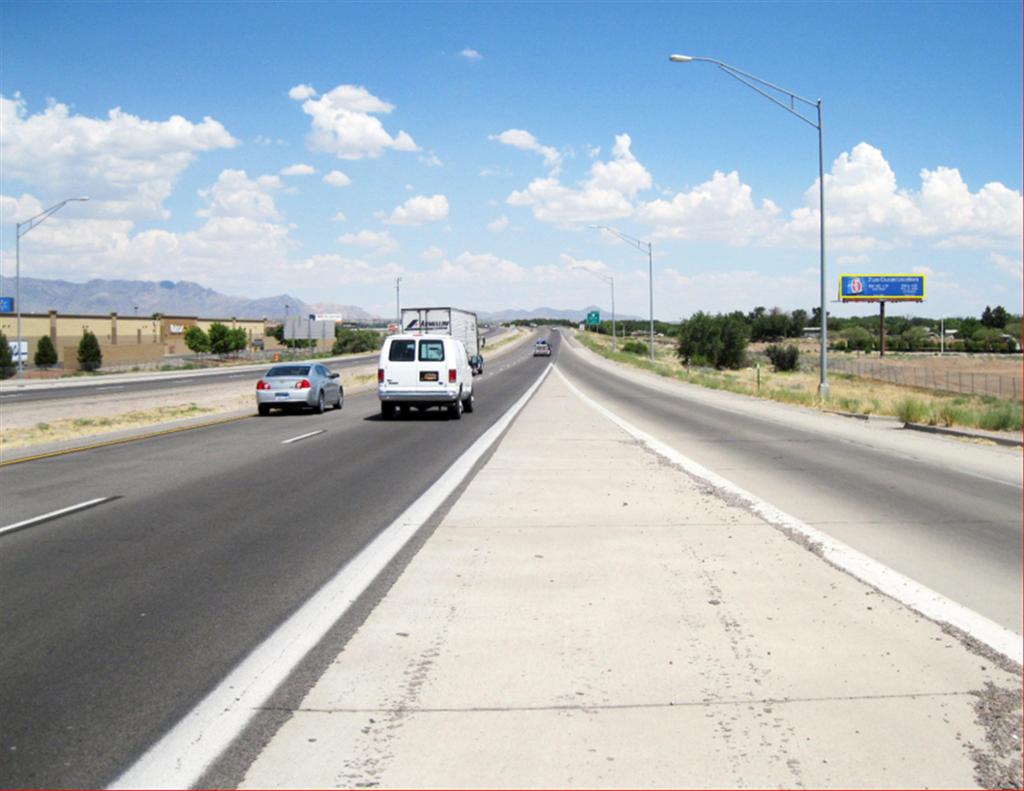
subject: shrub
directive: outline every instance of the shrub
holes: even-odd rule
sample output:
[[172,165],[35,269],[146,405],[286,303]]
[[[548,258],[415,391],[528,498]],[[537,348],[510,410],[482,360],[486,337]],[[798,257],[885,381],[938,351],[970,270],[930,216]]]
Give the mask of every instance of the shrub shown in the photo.
[[77,353],[77,360],[81,368],[86,371],[93,371],[101,367],[102,363],[102,353],[97,338],[92,332],[85,330],[78,346]]
[[781,345],[774,344],[769,346],[765,349],[765,353],[773,365],[776,371],[794,371],[799,370],[799,350],[797,346],[791,344],[784,347]]
[[228,343],[229,351],[234,352],[245,350],[248,344],[248,336],[246,330],[240,327],[228,329]]
[[191,326],[185,334],[184,339],[185,344],[192,352],[201,354],[210,351],[210,342],[208,337],[204,331],[198,326]]
[[742,318],[732,315],[710,315],[699,311],[688,320],[681,323],[677,353],[686,365],[692,363],[719,368],[728,368],[737,369],[743,366],[746,356],[747,334],[746,326]]
[[989,430],[1009,430],[1020,431],[1024,422],[1020,404],[1009,402],[1003,402],[988,409],[982,414],[979,422],[981,428]]
[[49,335],[42,335],[39,340],[34,357],[34,363],[41,368],[45,368],[56,364],[58,359],[57,354]]
[[931,412],[928,405],[919,399],[912,397],[906,397],[896,404],[896,413],[899,418],[905,422],[918,423],[925,422]]
[[214,322],[210,327],[208,335],[209,341],[210,351],[219,355],[224,355],[237,350],[235,344],[237,340],[232,334],[232,330],[222,323],[218,322]]
[[648,345],[635,340],[628,340],[621,347],[623,352],[641,355],[646,355],[648,352]]
[[11,377],[15,371],[13,356],[9,343],[5,334],[0,331],[0,379],[5,379]]
[[336,339],[332,349],[332,354],[348,354],[379,350],[382,340],[380,333],[370,330],[355,330],[347,328],[337,328],[336,333]]
[[854,326],[842,331],[843,338],[846,342],[846,348],[851,351],[858,350],[868,352],[873,350],[875,343],[873,335],[867,330],[862,327]]

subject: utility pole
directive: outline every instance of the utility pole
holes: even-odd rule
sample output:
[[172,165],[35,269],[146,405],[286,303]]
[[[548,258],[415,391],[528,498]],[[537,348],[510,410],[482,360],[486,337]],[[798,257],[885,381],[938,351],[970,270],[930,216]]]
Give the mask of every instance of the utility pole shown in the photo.
[[400,285],[402,281],[401,277],[395,277],[396,299],[396,323],[400,333],[402,329],[401,321],[400,292]]

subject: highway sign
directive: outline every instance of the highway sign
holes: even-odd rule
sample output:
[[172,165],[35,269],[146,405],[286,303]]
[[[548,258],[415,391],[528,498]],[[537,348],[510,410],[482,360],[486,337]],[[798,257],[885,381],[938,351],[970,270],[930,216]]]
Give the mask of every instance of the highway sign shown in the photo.
[[857,274],[840,274],[839,301],[923,301],[925,297],[925,276],[920,274],[873,275]]
[[600,325],[600,315],[599,311],[590,311],[588,313],[586,323],[589,325]]
[[0,297],[0,313],[14,313],[14,299],[11,297]]

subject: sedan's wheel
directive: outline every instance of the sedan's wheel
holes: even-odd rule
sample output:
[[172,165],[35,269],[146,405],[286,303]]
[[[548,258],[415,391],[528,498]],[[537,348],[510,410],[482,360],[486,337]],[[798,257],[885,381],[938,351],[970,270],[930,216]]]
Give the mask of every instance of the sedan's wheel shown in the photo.
[[317,403],[315,407],[315,411],[319,414],[323,414],[325,410],[325,400],[324,395],[322,390],[318,393]]
[[334,409],[338,410],[342,409],[343,405],[343,393],[340,389],[338,395],[337,400],[334,405]]
[[271,407],[267,404],[258,404],[258,412],[260,416],[269,416]]

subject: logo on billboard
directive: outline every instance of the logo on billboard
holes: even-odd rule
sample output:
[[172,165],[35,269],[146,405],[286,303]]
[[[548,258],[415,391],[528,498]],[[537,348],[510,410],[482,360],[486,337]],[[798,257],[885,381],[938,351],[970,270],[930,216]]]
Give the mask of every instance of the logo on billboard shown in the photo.
[[853,294],[861,294],[863,291],[863,281],[858,277],[854,277],[850,282],[850,292]]

